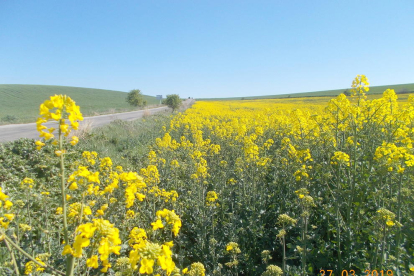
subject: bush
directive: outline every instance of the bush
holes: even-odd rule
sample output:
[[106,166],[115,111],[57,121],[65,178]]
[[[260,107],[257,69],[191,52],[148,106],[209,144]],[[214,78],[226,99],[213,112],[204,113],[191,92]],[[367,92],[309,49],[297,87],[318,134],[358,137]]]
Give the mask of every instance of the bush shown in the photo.
[[167,95],[167,97],[165,101],[165,105],[166,103],[171,109],[172,107],[173,111],[177,110],[180,106],[181,104],[181,100],[177,94],[173,94],[171,95]]
[[146,105],[147,103],[148,102],[144,101],[142,93],[139,89],[134,89],[129,92],[127,97],[126,100],[130,105],[138,107],[142,107]]

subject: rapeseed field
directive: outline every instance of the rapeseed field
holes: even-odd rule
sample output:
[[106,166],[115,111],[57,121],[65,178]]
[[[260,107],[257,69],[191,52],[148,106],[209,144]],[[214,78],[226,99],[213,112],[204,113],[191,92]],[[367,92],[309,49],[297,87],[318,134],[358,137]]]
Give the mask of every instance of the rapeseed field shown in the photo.
[[[352,83],[351,96],[341,95],[327,102],[323,98],[243,101],[200,101],[185,112],[176,114],[162,129],[162,133],[148,149],[141,168],[127,169],[113,163],[112,159],[93,151],[77,151],[78,137],[70,135],[82,119],[81,109],[69,98],[61,95],[52,97],[41,105],[37,126],[42,140],[25,143],[22,155],[43,160],[34,162],[33,168],[17,171],[18,178],[3,173],[0,200],[1,273],[5,275],[254,275],[408,275],[414,271],[414,192],[414,149],[414,95],[400,102],[395,92],[388,88],[380,98],[368,99],[369,83],[365,75],[358,75]],[[59,129],[48,129],[42,124],[50,119],[59,122]],[[0,157],[9,150],[2,146]]]

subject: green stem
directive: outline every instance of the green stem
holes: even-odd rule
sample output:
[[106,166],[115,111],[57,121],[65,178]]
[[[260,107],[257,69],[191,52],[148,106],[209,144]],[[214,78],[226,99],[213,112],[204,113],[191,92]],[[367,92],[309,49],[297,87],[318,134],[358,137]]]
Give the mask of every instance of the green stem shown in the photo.
[[[286,256],[285,241],[285,237],[284,234],[282,238],[283,248],[283,266],[282,264],[283,275],[285,274],[286,268]],[[284,233],[286,233],[285,228],[286,227],[283,227]]]
[[375,249],[375,252],[372,259],[371,263],[373,268],[376,268],[377,266],[378,255],[379,247],[379,242],[378,242]]
[[[62,133],[60,127],[61,121],[59,124],[59,150],[63,152],[60,156],[60,163],[61,185],[62,200],[63,220],[63,229],[64,233],[65,245],[69,245],[68,230],[67,217],[66,202],[65,181],[64,159],[63,148],[63,138]],[[66,261],[66,276],[73,276],[74,260],[73,256],[69,254]]]
[[[401,216],[401,204],[402,206],[401,199],[401,194],[402,178],[402,174],[400,174],[400,177],[398,185],[398,194],[397,213],[397,221],[400,222]],[[398,229],[396,245],[397,253],[397,265],[399,265],[400,255],[400,251],[401,233],[401,229],[399,226]]]
[[214,238],[215,229],[214,224],[214,212],[212,209],[212,237]]
[[383,237],[381,245],[381,250],[380,263],[379,268],[382,269],[383,260],[384,258],[384,254],[386,242],[386,226],[384,226],[383,233]]
[[341,244],[341,236],[340,219],[339,200],[338,200],[340,197],[339,192],[341,187],[340,180],[340,169],[338,170],[337,183],[337,194],[335,202],[336,213],[337,231],[337,235],[338,255],[338,265],[339,271],[342,271],[342,263]]
[[[235,266],[234,264],[234,272],[236,276],[238,275],[237,268],[236,264]],[[236,262],[237,258],[236,254],[234,254],[233,259],[233,264]]]
[[4,240],[7,248],[9,251],[11,256],[14,269],[15,269],[16,275],[20,275],[18,265],[17,267],[17,263],[13,252],[12,249],[8,243],[7,240]]
[[25,251],[16,244],[2,231],[1,230],[1,234],[4,235],[5,241],[11,245],[22,254],[32,261],[38,265],[42,267],[47,268],[55,272],[60,275],[66,275],[62,272],[57,270],[50,266],[43,263],[43,264],[38,261]]
[[303,275],[305,276],[306,274],[306,268],[307,250],[307,227],[308,221],[306,216],[304,219],[304,223],[303,240],[304,244],[303,253],[302,263]]
[[48,218],[47,205],[44,199],[43,198],[43,203],[45,207],[44,210],[46,226],[45,237],[46,235],[47,245],[47,252],[50,253],[51,253],[51,247],[50,242],[51,244],[51,239],[49,237],[49,230],[48,232],[49,227]]
[[[65,177],[64,172],[65,174],[64,165],[64,156],[62,153],[60,156],[60,165],[61,185],[61,191],[62,197],[61,201],[63,214],[63,218],[64,234],[65,244],[69,244],[68,234],[67,217],[66,201],[65,182]],[[63,138],[61,134],[61,130],[59,130],[59,150],[63,151]]]
[[[29,214],[31,214],[29,206],[30,199],[26,198],[27,199],[26,210],[27,208],[27,213],[26,213],[28,218],[29,224],[29,225],[33,225],[32,222],[31,215]],[[30,240],[30,244],[31,248],[34,248],[33,239],[32,237]]]
[[[353,159],[352,177],[349,181],[350,185],[350,192],[349,194],[346,215],[346,219],[345,223],[346,229],[346,245],[349,245],[344,247],[344,250],[347,257],[348,257],[350,252],[349,252],[351,241],[351,209],[353,205],[354,196],[355,192],[356,179],[357,175],[357,143],[358,145],[357,132],[358,134],[357,128],[358,114],[357,114],[355,119],[354,132],[354,138],[353,157],[354,161]],[[358,99],[358,105],[359,107],[360,96]],[[350,265],[346,263],[346,267]]]

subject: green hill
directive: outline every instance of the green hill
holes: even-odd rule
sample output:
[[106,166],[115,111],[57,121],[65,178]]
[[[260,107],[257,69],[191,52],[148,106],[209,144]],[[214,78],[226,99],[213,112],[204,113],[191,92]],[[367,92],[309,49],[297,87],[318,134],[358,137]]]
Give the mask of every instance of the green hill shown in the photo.
[[[244,100],[261,99],[267,99],[290,98],[313,97],[334,97],[342,93],[348,89],[349,92],[350,88],[342,88],[344,89],[328,90],[324,91],[304,92],[300,93],[284,94],[273,95],[257,96],[242,97],[220,98],[199,98],[196,100],[239,100],[246,99]],[[372,86],[367,94],[381,94],[387,89],[394,89],[397,94],[403,94],[414,93],[414,83],[409,84],[400,84],[392,85],[376,86]]]
[[[127,93],[118,91],[63,86],[39,85],[0,84],[0,124],[35,122],[39,111],[39,105],[51,96],[57,94],[64,94],[70,97],[79,105],[84,116],[91,116],[101,114],[105,114],[137,110],[137,108],[132,107],[125,101]],[[160,102],[153,96],[144,96],[144,100],[146,100],[148,105],[154,105]]]

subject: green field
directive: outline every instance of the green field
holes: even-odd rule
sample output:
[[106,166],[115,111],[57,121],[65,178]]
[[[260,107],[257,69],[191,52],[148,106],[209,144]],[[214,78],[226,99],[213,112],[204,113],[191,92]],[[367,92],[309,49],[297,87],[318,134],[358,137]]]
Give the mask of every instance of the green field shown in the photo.
[[[197,100],[241,100],[264,99],[292,98],[311,97],[329,97],[331,98],[350,90],[350,88],[342,88],[344,89],[339,89],[322,91],[306,92],[287,94],[270,95],[258,96],[240,97],[220,98],[197,98]],[[381,94],[387,89],[394,89],[397,94],[403,94],[414,93],[414,82],[409,84],[384,85],[382,86],[372,86],[367,94],[368,95],[377,94]]]
[[[125,100],[127,93],[118,91],[98,89],[72,87],[62,86],[39,85],[0,84],[0,124],[21,123],[35,122],[39,112],[39,105],[52,95],[57,94],[64,94],[69,96],[76,101],[77,105],[81,106],[83,115],[88,116],[136,110],[137,108],[131,107]],[[144,96],[144,100],[146,100],[148,105],[155,105],[160,102],[154,97],[150,96]]]

